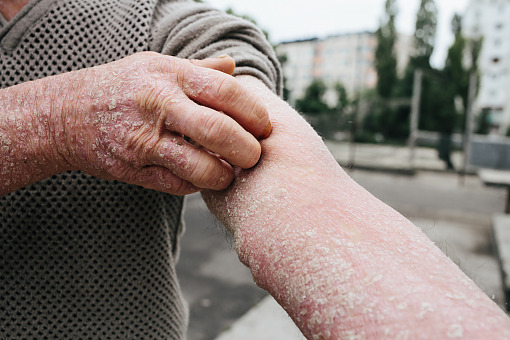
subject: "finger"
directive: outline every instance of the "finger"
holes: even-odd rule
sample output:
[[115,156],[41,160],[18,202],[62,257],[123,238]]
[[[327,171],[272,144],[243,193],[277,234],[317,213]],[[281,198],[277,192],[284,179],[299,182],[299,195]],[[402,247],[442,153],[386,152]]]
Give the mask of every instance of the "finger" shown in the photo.
[[190,60],[191,63],[197,66],[213,69],[227,74],[232,75],[235,69],[235,62],[233,58],[227,55],[223,55],[215,58],[209,58],[201,60]]
[[146,188],[168,193],[174,195],[188,195],[200,191],[200,188],[177,176],[167,168],[160,166],[148,166],[137,171],[131,184],[133,184],[142,186]]
[[263,103],[238,81],[235,78],[215,70],[207,69],[187,64],[191,67],[182,67],[177,76],[183,90],[189,98],[203,105],[225,113],[231,117],[254,136],[259,139],[266,138],[269,134],[271,130],[271,126],[267,109]]
[[183,138],[166,135],[160,139],[156,145],[147,155],[147,159],[149,163],[163,167],[172,172],[173,174],[199,188],[218,190],[224,189],[228,187],[234,178],[234,172],[231,166],[226,162],[206,151],[189,144]]
[[177,120],[172,114],[167,115],[166,127],[170,130],[183,134],[210,151],[219,155],[232,164],[246,169],[254,166],[259,160],[261,153],[261,147],[259,142],[248,132],[234,120],[225,114],[197,104],[191,101],[181,101],[172,108],[172,112],[186,113],[180,115]]

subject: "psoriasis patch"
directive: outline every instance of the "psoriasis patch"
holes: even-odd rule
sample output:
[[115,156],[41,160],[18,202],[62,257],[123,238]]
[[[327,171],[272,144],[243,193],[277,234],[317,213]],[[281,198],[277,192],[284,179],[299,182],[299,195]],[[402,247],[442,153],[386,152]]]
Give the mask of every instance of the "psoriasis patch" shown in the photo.
[[463,336],[463,327],[459,324],[452,324],[448,329],[447,334],[448,338],[453,338],[451,339],[458,338],[462,338]]
[[431,304],[427,302],[423,302],[425,303],[422,303],[420,312],[419,313],[416,317],[420,320],[424,319],[425,315],[430,312],[434,312],[434,310]]

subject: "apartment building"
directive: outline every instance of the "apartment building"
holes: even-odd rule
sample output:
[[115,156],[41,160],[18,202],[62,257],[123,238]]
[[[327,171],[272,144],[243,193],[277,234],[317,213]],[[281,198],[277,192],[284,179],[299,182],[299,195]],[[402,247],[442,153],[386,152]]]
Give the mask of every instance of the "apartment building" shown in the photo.
[[[284,73],[287,79],[287,87],[289,91],[289,101],[292,105],[297,99],[302,97],[308,85],[316,78],[322,79],[329,88],[325,99],[333,105],[336,101],[335,85],[340,82],[344,85],[349,95],[354,96],[361,90],[375,88],[377,81],[377,74],[374,66],[375,52],[377,45],[376,33],[365,31],[356,33],[334,35],[321,39],[317,38],[284,42],[277,46],[277,53],[286,55],[288,60],[284,67]],[[398,43],[397,54],[399,72],[403,72],[408,60],[411,43],[410,37],[400,36]]]
[[510,0],[471,0],[465,13],[463,23],[463,34],[469,38],[483,38],[483,43],[478,65],[481,73],[480,86],[476,106],[477,111],[486,110],[490,112],[489,118],[496,134],[505,135],[510,127]]

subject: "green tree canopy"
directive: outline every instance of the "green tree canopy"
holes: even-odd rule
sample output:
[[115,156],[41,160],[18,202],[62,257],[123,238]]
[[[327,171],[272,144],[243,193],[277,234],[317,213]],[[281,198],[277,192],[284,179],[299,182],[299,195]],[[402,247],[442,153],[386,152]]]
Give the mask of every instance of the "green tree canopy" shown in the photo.
[[328,105],[325,103],[324,98],[327,88],[324,82],[320,79],[314,79],[307,88],[303,97],[297,100],[295,105],[297,110],[303,113],[308,114],[318,114],[323,113],[328,111],[329,109]]
[[346,110],[347,110],[351,103],[348,96],[347,91],[344,85],[340,82],[339,82],[335,84],[335,89],[337,96],[337,100],[336,109],[337,113],[344,114]]
[[420,6],[417,15],[414,37],[415,45],[415,52],[416,54],[412,61],[415,67],[422,68],[430,68],[430,58],[434,50],[434,46],[436,37],[437,23],[437,8],[434,0],[421,0]]
[[397,40],[397,34],[395,26],[395,22],[398,11],[396,0],[386,0],[384,17],[382,18],[381,25],[376,32],[377,42],[377,47],[375,53],[375,68],[378,76],[377,89],[377,93],[382,97],[387,98],[391,96],[394,90],[395,85],[397,81],[397,60],[395,52],[395,44]]
[[448,90],[451,100],[455,100],[455,97],[460,97],[462,100],[464,108],[467,106],[469,75],[469,70],[465,68],[464,58],[466,50],[466,40],[462,34],[462,18],[456,13],[452,20],[452,32],[455,38],[453,43],[449,48],[443,72],[448,82]]

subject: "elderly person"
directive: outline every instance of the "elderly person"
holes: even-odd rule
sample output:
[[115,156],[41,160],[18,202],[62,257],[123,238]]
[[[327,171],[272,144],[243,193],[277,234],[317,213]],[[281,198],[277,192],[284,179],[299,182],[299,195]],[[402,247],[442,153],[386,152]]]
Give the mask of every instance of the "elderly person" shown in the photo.
[[210,209],[234,235],[239,259],[251,269],[256,282],[274,296],[309,339],[429,339],[462,338],[499,339],[510,338],[510,324],[505,314],[486,296],[411,223],[353,182],[334,160],[319,137],[296,112],[274,94],[280,92],[280,72],[272,50],[259,31],[251,25],[192,1],[107,0],[0,1],[3,18],[0,37],[2,78],[0,97],[0,162],[1,222],[0,338],[112,338],[183,339],[187,322],[175,272],[182,203],[181,195],[200,190]]
[[261,149],[258,139],[267,137],[271,127],[266,109],[231,73],[256,77],[274,91],[281,91],[280,71],[271,47],[257,28],[241,20],[192,1],[115,0],[69,1],[33,0],[29,1],[0,1],[1,22],[0,163],[0,278],[0,338],[48,337],[81,338],[85,337],[152,338],[180,339],[184,336],[187,318],[175,272],[183,195],[205,189],[225,189],[234,177],[233,167],[250,168],[259,160]]

